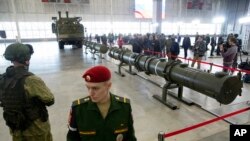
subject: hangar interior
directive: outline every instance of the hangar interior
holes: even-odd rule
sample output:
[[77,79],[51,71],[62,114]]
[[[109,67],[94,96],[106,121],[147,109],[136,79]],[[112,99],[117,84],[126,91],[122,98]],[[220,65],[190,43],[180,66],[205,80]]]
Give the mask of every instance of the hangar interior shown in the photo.
[[[58,11],[62,11],[62,17],[66,17],[65,12],[69,11],[69,17],[82,17],[82,23],[86,29],[86,36],[92,34],[93,37],[96,34],[103,35],[111,32],[114,33],[131,34],[138,33],[142,34],[151,33],[156,31],[157,21],[156,16],[157,12],[157,0],[153,1],[149,0],[150,3],[144,4],[143,1],[137,0],[84,0],[71,0],[71,3],[66,3],[62,0],[52,0],[52,2],[42,2],[42,0],[22,0],[18,1],[14,0],[1,0],[0,10],[0,29],[5,31],[7,35],[6,41],[11,41],[16,40],[18,36],[24,41],[34,41],[55,40],[56,36],[51,31],[52,17],[58,17]],[[171,34],[190,35],[194,35],[198,32],[200,34],[222,34],[237,33],[242,40],[244,50],[248,50],[249,30],[249,26],[247,23],[247,15],[249,15],[249,0],[243,0],[239,1],[231,0],[208,0],[202,1],[203,6],[202,9],[188,8],[187,5],[192,0],[159,0],[159,3],[162,10],[161,32],[167,35]]]
[[[194,43],[194,34],[222,34],[237,33],[242,40],[242,49],[249,51],[249,24],[247,20],[249,13],[249,0],[203,0],[204,7],[201,9],[191,8],[187,8],[188,2],[194,2],[191,0],[153,0],[146,4],[151,6],[151,17],[146,17],[142,18],[136,11],[136,0],[71,0],[70,3],[65,3],[65,0],[46,1],[40,0],[0,0],[0,30],[6,32],[6,38],[0,38],[0,73],[4,73],[7,66],[12,64],[3,57],[5,49],[8,45],[17,41],[32,44],[35,52],[32,56],[31,60],[30,71],[42,78],[53,93],[55,97],[55,104],[48,108],[53,137],[55,141],[65,140],[68,129],[67,125],[69,112],[72,101],[87,96],[87,90],[81,77],[82,73],[89,67],[97,65],[106,65],[112,72],[112,85],[111,92],[115,94],[129,98],[131,102],[133,113],[135,132],[137,140],[152,141],[157,141],[159,131],[170,133],[185,128],[249,107],[249,93],[250,87],[248,83],[243,83],[241,96],[237,96],[235,100],[229,104],[222,104],[215,99],[186,87],[183,88],[183,97],[193,102],[191,106],[168,95],[167,100],[178,107],[175,111],[155,99],[154,95],[162,96],[163,87],[166,82],[164,78],[153,74],[147,75],[142,71],[138,71],[133,65],[131,69],[138,74],[133,76],[124,70],[129,70],[129,66],[123,65],[120,70],[126,75],[123,77],[114,72],[118,71],[120,61],[109,56],[108,53],[92,53],[85,43],[81,48],[76,49],[69,45],[65,45],[65,49],[59,49],[55,34],[53,34],[51,29],[52,17],[58,17],[58,11],[62,11],[62,18],[67,10],[69,13],[69,17],[82,17],[82,23],[86,29],[84,33],[86,37],[97,34],[101,35],[111,33],[133,34],[137,33],[142,34],[158,32],[168,35],[172,34],[189,35]],[[227,118],[165,139],[171,141],[229,141],[229,128],[231,124],[249,124],[250,116],[250,112],[246,111]],[[1,140],[11,140],[11,136],[3,118],[1,115],[0,122],[0,134]],[[214,57],[210,58],[208,54],[203,60],[205,62],[222,65],[222,57]],[[165,18],[161,19],[161,24],[156,26],[157,18],[157,6],[160,2]],[[210,65],[206,64],[201,65],[202,74],[206,75],[206,71],[210,69]],[[213,22],[212,18],[221,17],[225,19],[223,22]],[[221,70],[221,68],[213,66],[210,73],[214,73]],[[190,67],[190,60],[180,60],[185,63]],[[216,88],[217,86],[212,83],[208,83],[207,86]],[[169,90],[174,93],[178,93],[178,88]],[[187,56],[191,58],[193,54],[190,49]],[[242,54],[242,60],[246,60],[248,56]],[[183,49],[181,49],[179,57],[183,57]],[[131,45],[124,45],[125,48],[131,49]],[[2,108],[0,108],[0,114],[3,114]],[[238,73],[234,73],[234,77]]]

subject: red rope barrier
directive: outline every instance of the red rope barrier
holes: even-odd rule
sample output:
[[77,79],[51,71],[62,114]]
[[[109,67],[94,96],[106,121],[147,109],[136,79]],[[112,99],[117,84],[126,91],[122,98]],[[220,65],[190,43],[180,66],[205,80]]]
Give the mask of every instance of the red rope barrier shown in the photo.
[[250,110],[250,107],[246,107],[248,108],[244,108],[242,109],[228,114],[215,118],[201,123],[188,127],[172,132],[165,134],[164,137],[165,138],[173,136],[179,134],[195,129],[206,125],[220,120],[233,116],[246,111]]
[[[224,69],[230,70],[233,71],[244,72],[248,74],[250,74],[250,71],[246,70],[242,70],[234,68],[228,67],[223,66],[207,62],[190,59],[188,59],[181,57],[172,55],[169,57],[173,57],[185,60],[193,61],[200,62],[202,64],[206,64],[218,67]],[[144,50],[144,52],[148,52],[154,54],[159,54],[160,56],[164,56],[165,58],[165,53],[150,51],[152,50]]]

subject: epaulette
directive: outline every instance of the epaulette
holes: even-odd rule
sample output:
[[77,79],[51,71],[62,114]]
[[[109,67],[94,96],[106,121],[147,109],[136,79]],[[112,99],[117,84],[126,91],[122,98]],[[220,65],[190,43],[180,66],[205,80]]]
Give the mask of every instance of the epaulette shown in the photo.
[[81,104],[84,103],[88,102],[90,99],[90,97],[88,96],[74,101],[73,100],[72,106],[76,106]]
[[117,95],[113,96],[116,98],[114,99],[120,102],[126,103],[130,103],[130,99],[124,97],[116,96]]

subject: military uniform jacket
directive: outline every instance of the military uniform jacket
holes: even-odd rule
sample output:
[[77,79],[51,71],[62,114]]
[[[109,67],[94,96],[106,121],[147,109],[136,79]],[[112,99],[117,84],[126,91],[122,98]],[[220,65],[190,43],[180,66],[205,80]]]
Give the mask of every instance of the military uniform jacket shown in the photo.
[[102,116],[95,102],[94,104],[89,97],[84,98],[73,102],[70,116],[69,121],[69,130],[67,136],[67,141],[116,141],[117,136],[122,136],[124,141],[136,141],[136,138],[134,134],[133,122],[131,106],[128,99],[111,94],[110,93],[111,102],[109,110],[105,120]]
[[[10,130],[11,133],[13,137],[13,141],[20,141],[24,138],[29,138],[29,141],[52,141],[52,137],[50,133],[50,126],[49,121],[44,122],[39,119],[35,119],[28,128],[24,131],[17,130],[15,131]],[[28,99],[29,97],[30,99],[35,97],[37,98],[47,105],[52,105],[54,102],[54,97],[53,95],[42,79],[35,75],[31,75],[27,77],[26,76],[24,83],[24,89]],[[18,67],[17,66],[16,71],[20,71],[24,69],[23,67]],[[46,139],[43,138],[43,135],[46,135]]]

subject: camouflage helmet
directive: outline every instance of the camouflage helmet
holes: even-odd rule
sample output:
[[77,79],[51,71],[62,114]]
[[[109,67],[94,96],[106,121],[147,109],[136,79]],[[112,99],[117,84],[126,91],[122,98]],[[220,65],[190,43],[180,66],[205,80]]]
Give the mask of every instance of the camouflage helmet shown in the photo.
[[30,55],[30,50],[27,45],[26,45],[19,43],[15,43],[10,45],[6,48],[4,55],[5,59],[11,61],[16,61],[20,63],[25,63],[25,61],[30,60],[31,54]]

